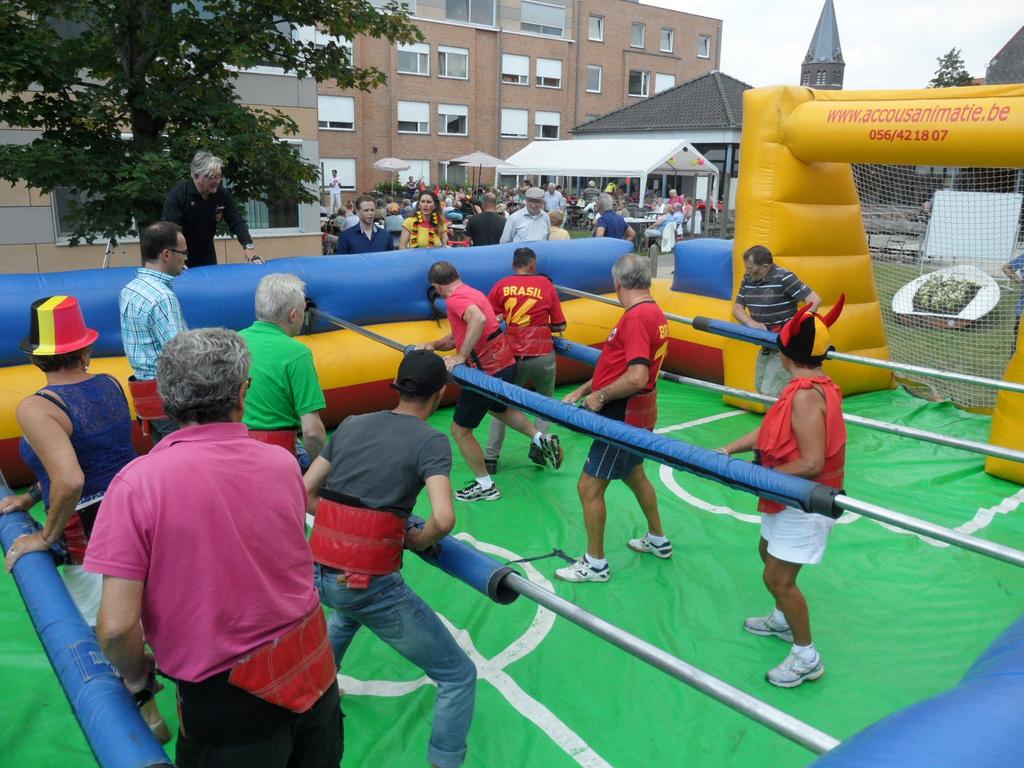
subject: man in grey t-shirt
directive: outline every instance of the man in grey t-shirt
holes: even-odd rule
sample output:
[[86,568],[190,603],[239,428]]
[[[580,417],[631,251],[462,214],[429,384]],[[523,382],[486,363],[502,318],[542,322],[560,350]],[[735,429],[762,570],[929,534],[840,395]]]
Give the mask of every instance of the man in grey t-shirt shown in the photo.
[[[399,392],[399,405],[393,410],[349,417],[341,424],[319,458],[314,461],[304,478],[311,501],[320,496],[311,544],[316,562],[315,577],[321,601],[335,610],[328,622],[328,632],[338,665],[357,630],[364,625],[429,676],[438,685],[435,714],[428,750],[428,764],[442,768],[456,768],[465,760],[467,735],[474,711],[476,668],[429,606],[405,584],[398,569],[388,573],[357,567],[374,558],[374,550],[391,546],[390,540],[374,540],[373,531],[383,515],[383,528],[394,529],[394,516],[408,518],[424,485],[427,489],[432,513],[422,528],[406,527],[405,547],[421,551],[434,545],[450,532],[455,522],[450,476],[452,451],[447,437],[424,422],[439,407],[447,379],[447,370],[442,359],[431,351],[415,350],[403,359],[392,387]],[[318,540],[347,542],[326,557],[317,546]]]

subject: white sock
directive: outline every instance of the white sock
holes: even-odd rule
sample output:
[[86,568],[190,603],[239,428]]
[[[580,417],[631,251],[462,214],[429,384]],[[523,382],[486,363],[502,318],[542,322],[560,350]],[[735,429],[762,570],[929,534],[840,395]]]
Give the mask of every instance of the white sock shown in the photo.
[[666,544],[669,540],[664,536],[657,536],[649,532],[647,534],[647,538],[650,543],[659,546]]
[[601,559],[595,558],[588,553],[585,556],[585,560],[590,566],[596,570],[602,570],[606,568],[608,564],[606,559],[602,558]]
[[485,491],[493,487],[494,483],[489,474],[484,475],[476,478],[477,483],[478,483],[482,486]]
[[771,616],[769,618],[770,623],[778,627],[789,627],[788,622],[783,612],[779,608],[775,607],[772,612]]
[[542,447],[542,441],[543,433],[536,431],[532,439],[533,444],[538,447]]
[[794,643],[792,647],[792,652],[805,661],[809,661],[815,658],[817,654],[815,649],[813,643],[803,646],[798,645]]

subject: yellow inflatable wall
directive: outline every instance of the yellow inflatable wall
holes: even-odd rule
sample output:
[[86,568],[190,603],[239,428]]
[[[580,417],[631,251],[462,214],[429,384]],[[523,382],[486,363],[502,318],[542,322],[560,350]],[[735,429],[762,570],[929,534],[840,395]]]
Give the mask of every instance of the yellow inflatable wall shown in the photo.
[[[882,359],[889,357],[851,163],[914,164],[971,167],[1024,167],[1024,84],[901,91],[817,91],[803,87],[777,86],[750,90],[744,94],[744,122],[740,153],[743,159],[737,198],[737,223],[734,256],[734,282],[737,287],[743,275],[742,253],[755,244],[767,245],[781,265],[791,270],[823,297],[825,310],[844,292],[848,303],[833,332],[837,350]],[[1024,449],[1024,396],[1000,394],[993,416],[991,442]],[[880,368],[829,362],[825,368],[847,394],[892,387],[892,375]],[[731,386],[752,389],[756,347],[738,342],[725,342],[725,380]],[[1024,483],[1024,465],[989,458],[985,467],[991,474]],[[1021,381],[1024,374],[1021,345],[1006,371],[1007,380]],[[734,401],[745,407],[756,407],[748,401]]]

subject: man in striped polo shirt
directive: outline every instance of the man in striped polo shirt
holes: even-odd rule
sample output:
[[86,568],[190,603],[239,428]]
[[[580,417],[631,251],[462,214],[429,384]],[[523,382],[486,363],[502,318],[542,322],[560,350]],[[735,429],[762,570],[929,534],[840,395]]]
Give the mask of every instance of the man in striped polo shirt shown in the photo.
[[[766,246],[755,245],[743,253],[745,273],[733,309],[735,320],[748,327],[776,332],[796,314],[800,301],[810,305],[810,312],[815,312],[821,303],[821,297],[805,284],[793,273],[774,264],[772,254]],[[790,374],[783,368],[777,348],[762,347],[758,355],[755,368],[755,388],[759,393],[777,397],[790,379]]]

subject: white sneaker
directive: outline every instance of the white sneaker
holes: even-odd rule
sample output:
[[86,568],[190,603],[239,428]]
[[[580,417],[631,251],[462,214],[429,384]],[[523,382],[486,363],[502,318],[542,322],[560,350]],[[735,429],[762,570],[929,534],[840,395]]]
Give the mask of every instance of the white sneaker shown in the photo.
[[561,448],[558,436],[554,434],[546,434],[541,436],[540,441],[543,455],[552,468],[557,470],[561,467],[564,457],[564,450]]
[[825,670],[819,654],[815,652],[813,659],[807,661],[795,652],[791,651],[783,662],[766,673],[766,678],[769,683],[775,686],[785,688],[794,688],[806,681],[813,681],[819,679],[824,674]]
[[608,582],[610,575],[610,570],[607,565],[601,569],[596,569],[584,558],[580,558],[578,561],[567,567],[556,570],[555,576],[560,579],[572,582]]
[[638,539],[632,539],[627,542],[627,546],[633,550],[642,553],[648,553],[662,559],[666,559],[672,557],[672,546],[670,541],[667,541],[662,544],[654,544],[646,536]]
[[492,485],[490,488],[486,489],[478,482],[474,480],[463,488],[455,492],[455,498],[460,501],[468,502],[485,501],[492,501],[500,499],[501,495],[496,485]]
[[744,629],[753,634],[761,636],[772,636],[777,637],[789,643],[793,643],[793,637],[791,629],[786,625],[780,625],[772,621],[772,615],[747,618],[744,623]]

